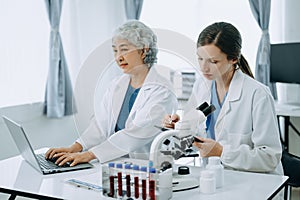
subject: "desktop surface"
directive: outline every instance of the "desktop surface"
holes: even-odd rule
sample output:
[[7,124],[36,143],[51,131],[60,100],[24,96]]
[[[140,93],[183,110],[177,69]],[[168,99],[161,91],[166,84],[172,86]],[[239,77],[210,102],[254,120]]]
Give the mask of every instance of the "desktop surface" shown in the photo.
[[290,104],[284,103],[277,101],[275,101],[275,110],[277,115],[280,116],[285,116],[296,117],[300,117],[300,105],[294,104]]
[[[0,192],[11,191],[20,196],[31,197],[38,197],[42,199],[46,198],[61,199],[99,199],[101,195],[99,192],[94,191],[90,191],[83,188],[78,188],[70,184],[66,183],[67,180],[81,176],[85,176],[91,174],[98,174],[100,170],[101,170],[99,166],[90,169],[75,171],[66,172],[48,175],[46,176],[40,173],[24,160],[23,160],[21,156],[17,156],[12,158],[11,158],[0,161],[1,178],[0,181]],[[101,182],[101,176],[99,173],[99,185]]]
[[[44,176],[31,167],[21,156],[18,156],[0,161],[1,178],[0,181],[0,192],[9,193],[32,198],[65,199],[79,200],[84,199],[108,199],[103,196],[101,191],[90,190],[85,188],[80,188],[66,182],[67,180],[74,179],[89,181],[92,183],[101,185],[101,165],[98,163],[93,163],[95,167],[91,169],[76,171],[62,173]],[[225,182],[224,187],[216,190],[216,193],[209,195],[200,193],[198,188],[180,192],[174,192],[172,199],[198,199],[202,197],[206,199],[255,199],[268,199],[276,191],[284,185],[288,178],[284,176],[255,173],[225,170],[224,177]],[[191,172],[197,176],[200,172],[201,169],[197,167],[191,167]]]

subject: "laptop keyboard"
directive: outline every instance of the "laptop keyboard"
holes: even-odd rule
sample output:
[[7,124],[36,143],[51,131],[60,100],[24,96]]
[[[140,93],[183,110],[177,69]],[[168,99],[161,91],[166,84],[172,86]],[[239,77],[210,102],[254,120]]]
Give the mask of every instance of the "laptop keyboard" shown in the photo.
[[37,154],[37,158],[42,168],[47,169],[55,169],[64,167],[68,167],[71,165],[67,164],[63,165],[64,166],[59,166],[56,164],[55,163],[56,159],[48,160],[45,159],[45,155],[43,154]]

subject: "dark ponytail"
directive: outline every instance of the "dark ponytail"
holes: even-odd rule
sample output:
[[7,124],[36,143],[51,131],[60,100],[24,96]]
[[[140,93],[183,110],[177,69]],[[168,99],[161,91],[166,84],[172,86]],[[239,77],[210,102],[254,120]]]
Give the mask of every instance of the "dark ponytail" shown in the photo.
[[238,62],[238,65],[242,72],[248,75],[253,78],[254,78],[253,74],[249,66],[247,61],[241,53],[240,58]]
[[242,40],[241,36],[239,32],[232,24],[224,22],[218,22],[213,24],[212,24],[205,28],[200,34],[198,38],[197,44],[197,48],[201,46],[210,45],[208,44],[213,44],[217,47],[224,53],[227,55],[227,59],[230,60],[235,60],[239,61],[237,63],[238,67],[242,70],[242,72],[248,75],[253,78],[255,78],[254,77],[248,64],[248,63],[241,53],[242,44]]

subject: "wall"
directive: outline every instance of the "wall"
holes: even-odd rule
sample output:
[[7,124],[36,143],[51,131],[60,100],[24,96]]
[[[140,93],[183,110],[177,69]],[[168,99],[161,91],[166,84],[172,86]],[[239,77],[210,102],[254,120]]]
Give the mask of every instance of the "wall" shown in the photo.
[[[114,30],[124,22],[126,21],[125,9],[123,1],[100,0],[91,0],[87,1],[77,0],[64,0],[64,9],[62,14],[61,29],[65,52],[69,66],[73,85],[75,85],[77,76],[81,69],[81,67],[85,60],[97,46],[108,40],[110,40]],[[107,52],[112,54],[111,48],[107,48]]]

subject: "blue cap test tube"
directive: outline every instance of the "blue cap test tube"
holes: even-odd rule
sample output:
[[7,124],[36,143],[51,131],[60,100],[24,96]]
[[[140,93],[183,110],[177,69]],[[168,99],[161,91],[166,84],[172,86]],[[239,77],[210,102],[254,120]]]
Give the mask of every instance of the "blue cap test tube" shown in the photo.
[[149,194],[150,200],[154,200],[157,198],[155,198],[156,182],[156,169],[154,168],[149,168]]
[[146,200],[147,198],[147,168],[146,166],[142,166],[140,169],[141,173],[142,187],[142,200]]
[[117,170],[118,170],[117,174],[118,184],[118,196],[121,197],[123,196],[122,185],[122,173],[123,165],[121,163],[117,163],[116,166]]
[[110,187],[110,191],[108,195],[108,196],[113,197],[114,197],[115,193],[115,183],[114,178],[115,180],[115,175],[114,171],[115,163],[112,162],[108,164],[109,170],[109,175]]
[[131,197],[131,183],[130,185],[131,179],[131,168],[132,170],[131,164],[125,164],[125,171],[126,187],[126,195],[128,198]]
[[139,165],[133,165],[133,169],[134,183],[134,197],[137,199],[139,199],[139,177],[140,179],[139,174]]

